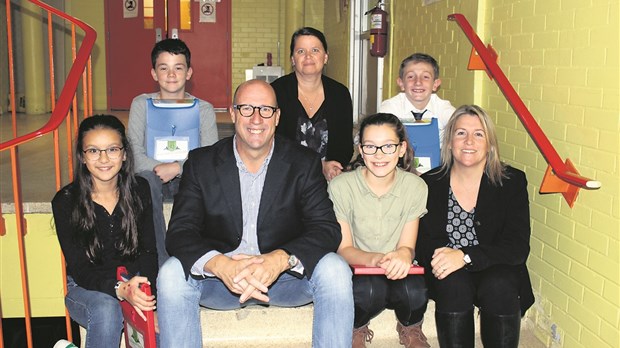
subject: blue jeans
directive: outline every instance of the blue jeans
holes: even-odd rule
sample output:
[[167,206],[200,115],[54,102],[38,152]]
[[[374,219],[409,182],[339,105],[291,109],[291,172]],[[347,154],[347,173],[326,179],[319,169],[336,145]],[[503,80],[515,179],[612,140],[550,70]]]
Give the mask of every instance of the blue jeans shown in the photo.
[[169,256],[166,250],[165,244],[166,226],[163,210],[163,205],[164,199],[172,199],[178,190],[180,179],[176,178],[165,184],[162,181],[153,171],[142,171],[136,175],[138,175],[146,179],[149,183],[151,194],[153,213],[154,230],[156,238],[156,243],[158,255],[158,263],[160,267],[167,260]]
[[72,278],[68,276],[67,281],[68,292],[65,298],[65,304],[72,319],[87,330],[86,341],[85,347],[90,348],[107,348],[119,345],[123,326],[123,318],[121,308],[118,299],[102,292],[87,290],[77,285]]
[[[306,277],[299,279],[284,272],[269,289],[270,304],[282,307],[294,307],[314,302],[313,332],[312,337],[313,347],[350,347],[352,340],[353,316],[353,300],[350,268],[342,258],[334,253],[329,253],[320,260],[315,269],[311,280]],[[174,257],[170,257],[160,270],[157,283],[160,338],[161,347],[202,347],[202,340],[199,310],[199,305],[212,309],[229,310],[246,306],[239,303],[239,296],[229,291],[218,278],[195,279],[191,277],[185,279],[181,263]],[[253,300],[246,304],[255,304],[260,302]]]

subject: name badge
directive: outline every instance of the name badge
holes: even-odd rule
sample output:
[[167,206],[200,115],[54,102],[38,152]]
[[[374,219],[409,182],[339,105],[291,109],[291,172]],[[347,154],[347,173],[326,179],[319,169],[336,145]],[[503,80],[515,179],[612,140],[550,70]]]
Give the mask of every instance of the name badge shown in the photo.
[[154,159],[163,162],[171,162],[185,160],[187,157],[189,150],[189,137],[183,136],[168,136],[166,137],[155,137],[155,148]]

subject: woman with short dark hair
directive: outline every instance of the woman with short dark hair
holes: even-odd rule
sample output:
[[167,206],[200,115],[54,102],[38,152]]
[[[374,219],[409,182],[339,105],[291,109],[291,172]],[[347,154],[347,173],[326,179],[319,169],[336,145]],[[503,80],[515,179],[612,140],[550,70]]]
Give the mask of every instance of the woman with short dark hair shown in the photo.
[[330,180],[341,173],[346,165],[350,162],[353,154],[353,116],[351,96],[347,87],[323,74],[323,68],[327,64],[329,56],[325,36],[319,30],[309,27],[305,27],[298,30],[292,35],[290,47],[293,72],[280,78],[273,82],[272,86],[276,92],[278,104],[281,111],[280,121],[276,133],[314,150],[321,155],[323,167],[323,173],[326,179]]

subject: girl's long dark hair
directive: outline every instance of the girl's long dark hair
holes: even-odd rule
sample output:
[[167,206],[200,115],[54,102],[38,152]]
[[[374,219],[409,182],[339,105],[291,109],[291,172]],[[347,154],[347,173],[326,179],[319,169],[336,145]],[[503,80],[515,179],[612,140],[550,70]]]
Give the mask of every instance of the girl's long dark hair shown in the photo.
[[124,236],[115,244],[123,259],[136,259],[138,252],[138,233],[137,218],[142,213],[143,205],[137,194],[131,194],[137,190],[137,183],[133,171],[133,154],[128,140],[125,133],[125,126],[113,115],[96,115],[84,119],[79,126],[75,151],[76,156],[74,172],[74,183],[77,187],[76,193],[77,197],[77,203],[73,208],[71,215],[71,223],[74,227],[75,234],[74,238],[85,247],[87,256],[92,263],[99,263],[101,259],[101,244],[96,223],[94,204],[92,199],[93,187],[92,176],[85,164],[83,141],[87,132],[100,129],[109,129],[117,132],[121,138],[125,159],[118,174],[117,187],[119,200],[118,205],[122,213],[121,228]]
[[[414,165],[414,152],[409,143],[408,135],[405,127],[396,115],[388,113],[378,113],[376,114],[370,115],[363,119],[360,125],[359,134],[359,143],[363,144],[363,138],[365,127],[372,125],[387,125],[393,128],[398,138],[400,143],[404,142],[406,147],[405,155],[399,159],[397,166],[406,171],[417,174],[418,173]],[[361,166],[365,166],[361,153],[347,166],[347,170],[352,170]]]

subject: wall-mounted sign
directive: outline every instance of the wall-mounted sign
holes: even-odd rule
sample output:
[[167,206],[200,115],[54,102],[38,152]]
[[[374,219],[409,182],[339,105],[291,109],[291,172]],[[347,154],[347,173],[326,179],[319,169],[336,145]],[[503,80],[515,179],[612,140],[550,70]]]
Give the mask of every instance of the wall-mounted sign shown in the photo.
[[137,18],[138,16],[138,0],[121,0],[123,3],[123,18]]
[[200,0],[200,10],[199,23],[216,23],[216,0]]

